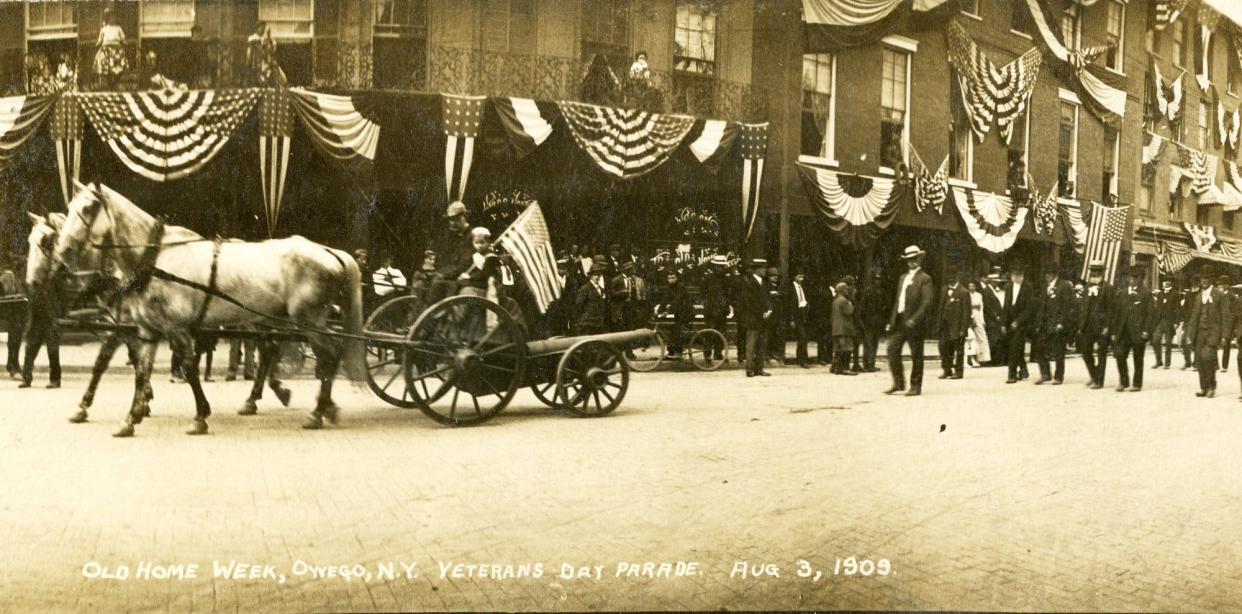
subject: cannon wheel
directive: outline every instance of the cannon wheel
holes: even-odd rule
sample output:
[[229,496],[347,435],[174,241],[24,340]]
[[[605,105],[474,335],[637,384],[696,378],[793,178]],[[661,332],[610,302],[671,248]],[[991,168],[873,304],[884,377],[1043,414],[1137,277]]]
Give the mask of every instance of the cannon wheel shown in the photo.
[[586,339],[575,344],[561,358],[557,371],[557,396],[563,406],[579,416],[594,417],[607,415],[616,409],[623,399],[628,387],[630,368],[621,351],[612,344],[599,340]]
[[526,345],[524,331],[502,307],[486,299],[470,296],[458,296],[444,299],[424,311],[407,334],[403,362],[407,390],[420,409],[429,417],[444,425],[457,426],[477,424],[486,421],[502,410],[512,399],[521,382],[526,360]]
[[368,318],[364,326],[364,332],[376,341],[368,341],[366,350],[367,384],[376,396],[394,406],[411,409],[419,406],[408,389],[403,373],[404,352],[397,343],[380,343],[380,337],[405,339],[411,326],[422,310],[423,304],[419,296],[402,296],[384,302]]
[[[724,335],[715,329],[706,328],[695,332],[685,350],[688,360],[698,369],[702,371],[715,371],[726,361],[728,346]],[[712,349],[717,343],[722,349],[722,360],[710,360]]]
[[555,397],[555,391],[556,381],[548,381],[531,384],[530,389],[537,399],[547,406],[553,409],[565,409],[562,405],[556,402]]
[[659,367],[666,357],[667,347],[663,334],[659,332],[658,327],[653,326],[654,334],[641,341],[631,345],[629,349],[633,352],[634,358],[626,358],[630,369],[639,372],[648,372],[653,371]]

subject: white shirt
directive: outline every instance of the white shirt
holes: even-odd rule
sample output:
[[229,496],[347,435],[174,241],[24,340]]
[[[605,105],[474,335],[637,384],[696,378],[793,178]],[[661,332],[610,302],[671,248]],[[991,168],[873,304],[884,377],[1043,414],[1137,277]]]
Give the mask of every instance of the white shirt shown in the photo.
[[908,272],[903,280],[899,293],[897,309],[897,314],[904,314],[905,310],[906,292],[908,288],[912,285],[915,274],[921,269],[916,268],[909,271]]
[[1212,299],[1211,295],[1212,291],[1212,288],[1208,288],[1208,289],[1201,291],[1201,300],[1202,304],[1208,304],[1212,303]]
[[389,266],[378,269],[373,273],[372,281],[375,294],[379,296],[385,296],[400,288],[405,288],[407,282],[402,272],[394,267]]
[[1011,282],[1011,287],[1013,291],[1013,303],[1016,304],[1019,296],[1022,285],[1022,280]]
[[798,308],[804,308],[808,306],[808,302],[806,300],[804,292],[800,283],[794,282],[794,287],[796,292],[798,303]]

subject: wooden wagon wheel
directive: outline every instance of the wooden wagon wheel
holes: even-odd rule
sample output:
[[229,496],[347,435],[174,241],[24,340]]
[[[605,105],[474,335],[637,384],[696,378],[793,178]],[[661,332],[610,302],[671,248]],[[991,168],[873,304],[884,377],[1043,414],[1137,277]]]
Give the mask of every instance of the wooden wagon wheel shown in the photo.
[[667,349],[667,344],[663,334],[659,332],[658,327],[653,327],[653,334],[639,342],[631,345],[629,349],[633,353],[634,358],[625,358],[632,370],[640,372],[648,372],[653,371],[660,366],[666,357]]
[[479,297],[457,296],[436,303],[421,315],[407,334],[403,363],[407,391],[422,411],[441,424],[456,426],[482,423],[502,410],[512,399],[521,383],[527,357],[525,335],[521,328],[505,310],[495,303]]
[[558,400],[556,392],[557,388],[556,369],[558,360],[556,355],[551,355],[531,358],[528,362],[526,373],[526,380],[532,382],[529,387],[536,398],[545,405],[553,409],[566,409]]
[[[698,369],[702,371],[714,371],[724,364],[728,347],[724,335],[715,329],[706,328],[696,332],[691,338],[685,349],[687,359]],[[711,358],[714,347],[722,347],[722,360],[712,360]]]
[[419,296],[402,296],[386,301],[371,313],[364,326],[364,333],[368,338],[366,345],[367,383],[375,395],[392,405],[403,408],[415,408],[419,406],[408,389],[404,375],[405,340],[413,324],[421,313],[424,305]]
[[630,368],[621,351],[612,344],[599,340],[586,339],[575,344],[562,357],[557,370],[557,396],[562,405],[579,416],[592,417],[607,415],[616,409],[624,398],[628,385]]

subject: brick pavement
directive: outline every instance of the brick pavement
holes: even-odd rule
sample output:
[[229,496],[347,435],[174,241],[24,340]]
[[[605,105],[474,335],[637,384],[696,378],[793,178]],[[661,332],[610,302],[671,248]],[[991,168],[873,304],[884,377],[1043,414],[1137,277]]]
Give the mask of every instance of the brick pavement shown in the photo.
[[[154,413],[131,441],[108,437],[129,400],[129,374],[106,379],[91,424],[67,424],[85,376],[71,375],[64,390],[20,390],[0,382],[0,462],[8,469],[0,498],[0,530],[7,554],[0,561],[0,611],[66,610],[283,611],[441,609],[960,609],[1136,611],[1235,611],[1242,600],[1242,547],[1238,546],[1242,420],[1236,375],[1222,375],[1221,398],[1195,399],[1193,372],[1150,371],[1144,393],[1087,392],[1081,362],[1073,360],[1065,387],[1004,386],[1002,370],[970,370],[961,382],[928,381],[921,399],[883,397],[887,376],[832,377],[823,369],[778,369],[772,378],[746,379],[736,372],[636,374],[622,410],[607,419],[584,420],[555,415],[524,392],[507,412],[483,427],[445,430],[416,412],[388,408],[364,392],[341,387],[342,426],[317,433],[298,429],[314,389],[311,381],[295,381],[295,409],[264,407],[255,419],[233,414],[246,392],[240,383],[208,385],[217,408],[209,438],[186,437],[192,405],[188,388],[157,381]],[[81,572],[88,560],[115,569],[145,562],[199,564],[198,579],[86,579]],[[476,564],[543,563],[543,578],[440,577],[438,562]],[[891,576],[797,578],[799,558],[826,572],[850,555],[891,561]],[[621,561],[696,561],[703,573],[681,578],[615,578]],[[212,560],[273,564],[287,581],[212,579]],[[293,575],[299,560],[312,565],[364,565],[371,581]],[[736,561],[779,566],[781,578],[730,578]],[[561,563],[605,566],[601,580],[557,578]],[[383,562],[417,563],[416,577],[377,578]]]

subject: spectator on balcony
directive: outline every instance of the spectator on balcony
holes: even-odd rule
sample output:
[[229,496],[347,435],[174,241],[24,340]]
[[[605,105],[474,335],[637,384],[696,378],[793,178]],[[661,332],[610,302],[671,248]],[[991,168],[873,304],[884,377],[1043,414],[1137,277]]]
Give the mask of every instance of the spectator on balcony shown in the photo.
[[276,55],[276,43],[272,38],[270,29],[265,22],[259,22],[254,33],[247,38],[247,63],[254,85],[267,87],[274,86],[284,87],[287,82],[283,73],[277,64]]
[[630,68],[629,74],[629,78],[634,81],[640,82],[649,86],[651,79],[651,72],[648,63],[646,51],[639,51],[635,59]]
[[57,56],[57,66],[55,76],[55,87],[58,92],[73,92],[77,90],[77,73],[74,60],[71,55],[62,53]]
[[143,70],[146,75],[148,85],[151,89],[160,90],[183,90],[188,89],[186,84],[177,81],[167,77],[160,71],[158,57],[154,50],[150,50],[145,54]]
[[129,69],[129,63],[124,46],[126,37],[122,28],[115,23],[115,17],[112,9],[108,8],[103,11],[103,24],[100,29],[97,41],[97,48],[94,61],[94,68],[101,89],[115,89],[124,73]]

